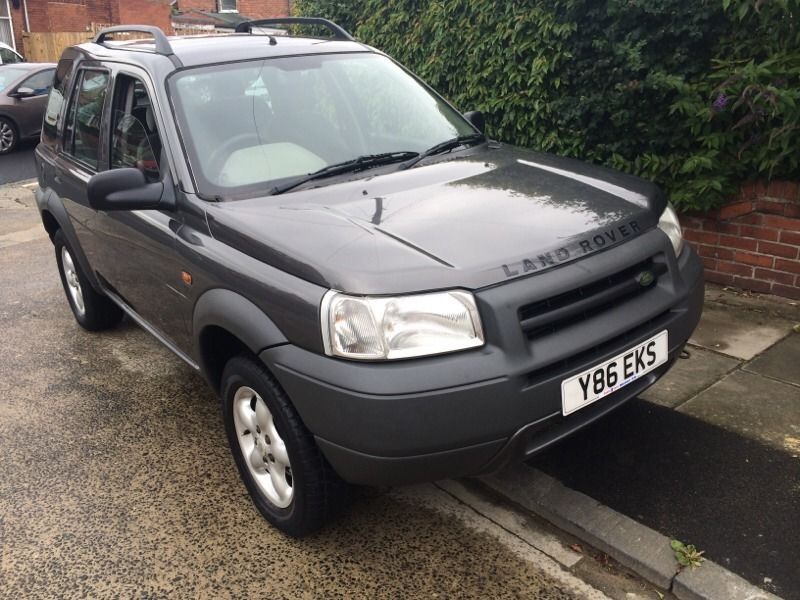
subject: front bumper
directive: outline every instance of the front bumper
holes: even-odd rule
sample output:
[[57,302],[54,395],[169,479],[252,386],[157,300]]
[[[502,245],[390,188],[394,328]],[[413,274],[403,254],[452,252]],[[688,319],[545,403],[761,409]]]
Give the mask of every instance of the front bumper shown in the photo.
[[[282,385],[334,469],[348,482],[371,485],[391,485],[471,475],[491,471],[509,462],[524,459],[594,421],[646,389],[668,370],[701,318],[704,290],[701,262],[688,246],[676,260],[665,236],[655,229],[627,244],[535,276],[516,280],[475,293],[488,341],[483,348],[448,355],[388,363],[366,363],[330,358],[289,345],[266,349],[260,356]],[[558,332],[529,339],[521,331],[517,310],[522,304],[555,295],[619,270],[621,265],[631,265],[653,255],[667,264],[667,272],[650,291],[584,320],[560,328]],[[607,397],[564,418],[561,413],[561,381],[615,355],[665,329],[669,332],[669,362]]]

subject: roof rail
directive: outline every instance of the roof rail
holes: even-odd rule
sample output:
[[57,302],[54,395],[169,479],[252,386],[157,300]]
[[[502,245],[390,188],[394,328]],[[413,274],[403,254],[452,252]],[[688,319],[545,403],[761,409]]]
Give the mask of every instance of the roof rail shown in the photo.
[[251,33],[254,27],[266,27],[274,25],[287,24],[296,24],[321,25],[330,30],[333,35],[333,39],[339,40],[354,41],[354,39],[347,31],[337,24],[327,19],[316,17],[284,17],[240,22],[235,29],[235,33]]
[[104,45],[107,35],[126,32],[131,33],[146,33],[152,35],[154,41],[156,53],[166,56],[173,56],[174,52],[167,37],[160,28],[154,26],[142,25],[120,25],[107,28],[100,31],[94,39],[94,43]]

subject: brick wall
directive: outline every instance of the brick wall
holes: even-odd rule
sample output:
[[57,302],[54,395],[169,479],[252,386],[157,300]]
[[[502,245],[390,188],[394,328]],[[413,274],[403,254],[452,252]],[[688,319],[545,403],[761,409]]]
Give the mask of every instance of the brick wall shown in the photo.
[[[160,26],[168,34],[172,33],[170,16],[171,12],[169,0],[70,0],[44,1],[28,0],[28,14],[31,32],[43,32],[89,31],[92,23],[135,24],[148,24]],[[17,50],[25,54],[23,33],[25,20],[21,1],[18,9],[12,8],[12,20]]]
[[[237,0],[237,9],[239,13],[252,18],[265,18],[281,16],[288,16],[289,12],[289,0]],[[181,11],[193,9],[216,12],[218,4],[216,0],[178,0],[178,6]]]
[[[72,31],[85,31],[87,27],[92,21],[88,8],[85,3],[80,3],[50,2],[47,6],[47,13],[48,21],[47,28],[43,30],[51,32]],[[98,22],[107,22],[107,20],[102,20]]]
[[238,0],[238,11],[242,14],[252,18],[262,18],[281,17],[289,15],[289,4],[288,0]]
[[217,0],[178,0],[178,6],[180,11],[185,11],[193,9],[213,12],[217,10]]
[[159,27],[168,35],[172,35],[171,16],[171,9],[169,0],[115,0],[118,7],[118,17],[111,22],[123,24],[142,24],[153,25]]
[[703,214],[689,214],[681,217],[685,238],[697,251],[704,262],[707,280],[759,292],[800,299],[800,184],[792,182],[772,182],[768,185],[748,185],[743,188],[739,198],[718,210]]

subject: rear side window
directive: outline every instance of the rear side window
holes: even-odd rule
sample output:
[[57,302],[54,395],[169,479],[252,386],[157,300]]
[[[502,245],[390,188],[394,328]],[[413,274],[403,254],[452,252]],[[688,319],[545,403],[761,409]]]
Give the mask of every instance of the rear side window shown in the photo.
[[82,70],[71,101],[65,129],[64,142],[64,150],[78,160],[95,170],[97,170],[100,144],[100,127],[109,79],[108,73],[103,71]]
[[42,141],[52,145],[56,142],[59,119],[63,118],[62,108],[64,104],[64,96],[66,92],[68,82],[73,69],[74,63],[72,59],[62,59],[58,63],[52,83],[49,96],[42,127]]

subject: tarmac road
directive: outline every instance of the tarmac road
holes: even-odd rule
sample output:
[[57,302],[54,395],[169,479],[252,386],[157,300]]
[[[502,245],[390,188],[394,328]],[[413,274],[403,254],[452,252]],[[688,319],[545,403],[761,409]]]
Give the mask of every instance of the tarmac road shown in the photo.
[[197,597],[341,598],[362,597],[600,598],[605,597],[547,559],[538,563],[458,516],[465,508],[448,496],[450,505],[431,492],[433,485],[397,491],[362,491],[347,514],[320,534],[302,541],[287,539],[269,526],[254,509],[236,472],[226,441],[217,401],[201,378],[141,329],[127,322],[111,332],[92,334],[82,331],[73,320],[59,282],[51,245],[40,226],[29,192],[18,187],[19,194],[0,196],[0,416],[0,598]]
[[18,145],[17,149],[10,154],[0,156],[0,185],[31,179],[36,177],[36,173],[34,163],[34,151],[37,141],[27,141]]

